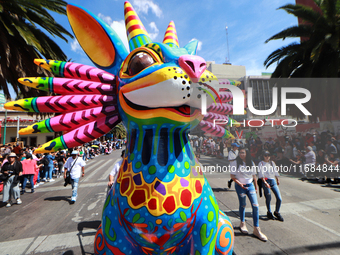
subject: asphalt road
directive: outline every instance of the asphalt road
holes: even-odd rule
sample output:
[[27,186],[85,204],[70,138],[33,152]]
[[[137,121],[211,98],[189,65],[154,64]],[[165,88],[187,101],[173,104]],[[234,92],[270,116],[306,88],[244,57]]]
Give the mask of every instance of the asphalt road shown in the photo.
[[[74,205],[70,205],[71,186],[64,187],[62,178],[52,183],[46,183],[36,188],[35,194],[27,193],[22,196],[22,205],[14,205],[7,209],[3,203],[0,207],[0,254],[63,254],[67,255],[76,254],[93,254],[93,243],[96,230],[100,223],[103,204],[105,199],[107,182],[109,173],[115,162],[119,159],[121,151],[119,150],[108,156],[99,156],[92,160],[87,162],[85,177],[81,181],[78,192],[78,200]],[[229,178],[229,173],[208,173],[206,175],[214,191],[221,210],[227,213],[235,227],[235,252],[237,254],[340,254],[340,192],[334,191],[334,187],[322,187],[322,185],[300,180],[294,177],[282,176],[280,188],[283,199],[281,213],[285,220],[284,222],[266,220],[266,210],[264,197],[259,198],[260,210],[260,226],[262,230],[268,237],[269,241],[265,243],[252,236],[252,225],[251,208],[248,200],[246,211],[246,221],[250,234],[246,236],[241,234],[239,230],[238,201],[234,188],[227,190],[226,183]],[[226,160],[206,157],[200,157],[202,165],[226,165]],[[271,204],[274,206],[275,198]]]

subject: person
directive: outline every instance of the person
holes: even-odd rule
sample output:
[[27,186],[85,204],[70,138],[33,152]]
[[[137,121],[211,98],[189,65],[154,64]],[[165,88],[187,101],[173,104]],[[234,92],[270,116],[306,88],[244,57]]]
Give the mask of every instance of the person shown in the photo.
[[24,194],[27,182],[27,180],[29,180],[31,185],[31,193],[34,193],[34,176],[38,171],[39,173],[39,169],[37,165],[37,161],[32,159],[32,154],[28,153],[26,153],[26,159],[21,162],[23,171],[22,175],[23,179],[22,188],[21,194]]
[[[235,142],[231,144],[232,149],[228,152],[228,159],[229,163],[236,161],[236,159],[238,155],[238,150],[239,146],[237,142],[236,144]],[[231,178],[228,182],[228,187],[230,190],[231,186],[231,185],[233,181]]]
[[68,158],[64,166],[65,169],[64,174],[64,179],[66,179],[67,171],[70,171],[71,182],[72,188],[72,192],[71,203],[75,203],[77,198],[77,192],[79,184],[79,181],[80,177],[84,177],[85,173],[85,166],[86,164],[81,157],[78,157],[78,151],[74,150],[71,154],[71,157]]
[[[294,171],[294,172],[298,169],[301,173],[303,168],[304,170],[304,156],[303,158],[302,153],[300,153],[296,155],[296,161],[295,161],[291,159],[290,158],[290,162],[292,162],[295,166],[293,167]],[[305,179],[306,178],[304,174],[302,177],[302,179]]]
[[64,170],[64,165],[66,161],[66,157],[65,156],[64,151],[60,151],[60,153],[58,155],[56,161],[57,159],[58,165],[58,170],[57,177],[58,179]]
[[44,167],[45,173],[44,180],[48,182],[53,182],[55,181],[52,177],[54,166],[53,161],[55,158],[55,153],[45,153],[44,159],[45,158],[47,161],[47,165],[46,163]]
[[[259,163],[258,168],[259,174],[259,178],[262,179],[262,186],[264,190],[265,200],[266,198],[267,215],[268,219],[275,219],[274,216],[280,221],[284,221],[283,217],[279,213],[282,201],[282,200],[279,188],[280,181],[279,180],[279,174],[276,170],[276,163],[270,160],[270,152],[266,150],[263,154],[263,160]],[[271,189],[276,197],[276,207],[273,216],[270,204],[271,200]]]
[[116,181],[118,176],[119,170],[122,164],[125,152],[125,150],[123,150],[121,154],[121,158],[123,158],[117,162],[112,169],[109,175],[108,190],[109,191],[111,187],[115,184]]
[[327,141],[327,145],[325,147],[327,155],[330,156],[330,154],[337,154],[338,152],[336,147],[333,142],[332,138],[328,138]]
[[22,149],[19,144],[18,142],[15,147],[14,146],[13,151],[16,155],[20,154],[21,149]]
[[303,170],[304,170],[303,174],[307,177],[307,172],[309,172],[308,169],[309,169],[313,166],[315,167],[316,160],[316,156],[314,151],[313,150],[311,146],[307,146],[306,149],[306,154],[304,155],[305,159],[305,164]]
[[3,165],[1,170],[4,175],[8,177],[8,179],[4,181],[3,196],[3,202],[7,202],[6,207],[10,207],[12,204],[11,197],[13,196],[19,206],[22,202],[20,198],[20,193],[18,177],[21,176],[23,171],[21,162],[17,161],[17,155],[13,152],[9,154],[8,158],[8,162],[7,162]]
[[245,222],[245,214],[246,200],[246,196],[248,196],[252,207],[253,215],[253,221],[254,229],[253,234],[261,240],[266,242],[268,239],[261,231],[259,225],[259,205],[257,199],[257,190],[256,171],[255,166],[251,158],[250,154],[248,150],[244,148],[240,148],[238,157],[231,164],[231,176],[235,184],[235,188],[238,196],[239,202],[240,226],[241,233],[248,234],[248,231]]

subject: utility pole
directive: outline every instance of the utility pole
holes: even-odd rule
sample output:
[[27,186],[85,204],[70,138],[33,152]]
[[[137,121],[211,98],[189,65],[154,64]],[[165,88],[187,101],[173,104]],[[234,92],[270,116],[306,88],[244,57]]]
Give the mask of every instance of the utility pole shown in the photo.
[[230,61],[229,47],[228,34],[228,26],[226,26],[225,30],[226,28],[226,32],[227,46],[227,53],[226,62],[223,64],[229,64],[230,65],[231,64]]

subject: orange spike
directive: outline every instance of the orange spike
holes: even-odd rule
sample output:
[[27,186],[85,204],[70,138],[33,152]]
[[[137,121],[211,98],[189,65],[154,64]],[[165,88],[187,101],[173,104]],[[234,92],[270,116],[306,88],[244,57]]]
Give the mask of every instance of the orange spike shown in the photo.
[[174,22],[172,21],[171,21],[168,26],[164,36],[163,43],[164,43],[172,47],[176,47],[176,45],[179,49],[179,46],[177,34]]
[[148,43],[151,43],[152,41],[149,36],[145,28],[139,18],[137,14],[130,3],[126,1],[124,4],[124,8],[125,22],[127,35],[129,43],[130,51],[131,51]]

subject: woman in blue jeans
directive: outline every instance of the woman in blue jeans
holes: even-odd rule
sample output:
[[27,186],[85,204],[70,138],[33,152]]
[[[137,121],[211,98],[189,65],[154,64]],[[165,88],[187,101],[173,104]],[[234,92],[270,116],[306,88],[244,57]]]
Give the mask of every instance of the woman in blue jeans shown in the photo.
[[249,234],[245,222],[245,218],[246,196],[250,201],[253,212],[253,219],[254,229],[253,234],[261,240],[264,241],[268,241],[267,237],[261,231],[259,227],[259,207],[257,199],[257,192],[256,169],[254,164],[251,159],[250,152],[244,148],[239,148],[239,154],[235,161],[231,162],[230,166],[232,180],[235,182],[235,188],[238,196],[239,202],[240,225],[240,229],[243,234]]
[[[267,215],[268,219],[275,219],[275,217],[280,221],[284,221],[283,217],[279,213],[282,201],[280,191],[278,185],[280,184],[278,171],[276,170],[276,166],[274,162],[270,160],[270,152],[266,150],[263,154],[263,161],[260,162],[258,166],[259,174],[259,178],[262,179],[263,186],[265,198],[266,199]],[[276,207],[273,216],[271,209],[270,202],[271,204],[271,189],[274,194],[276,198]]]

